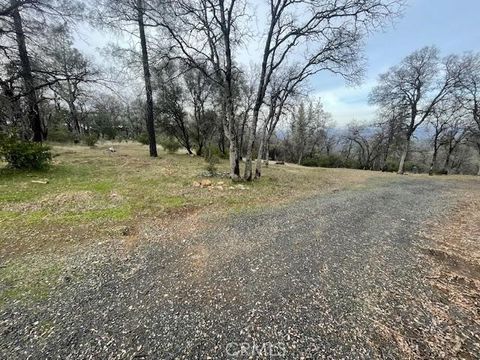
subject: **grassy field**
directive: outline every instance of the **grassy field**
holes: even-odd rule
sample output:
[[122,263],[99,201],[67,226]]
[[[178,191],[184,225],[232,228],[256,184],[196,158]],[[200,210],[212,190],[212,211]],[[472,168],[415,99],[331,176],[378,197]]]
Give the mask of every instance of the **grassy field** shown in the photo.
[[[271,163],[260,180],[250,183],[232,183],[228,178],[220,176],[207,178],[213,183],[208,187],[199,187],[197,183],[205,180],[206,166],[204,159],[183,154],[170,154],[160,151],[160,158],[153,159],[148,156],[148,148],[137,143],[105,144],[94,147],[53,145],[54,163],[50,170],[39,172],[14,171],[0,163],[0,271],[0,304],[9,299],[34,299],[46,296],[65,266],[65,257],[80,247],[91,247],[112,240],[124,246],[131,246],[161,237],[180,238],[233,214],[281,204],[316,193],[336,191],[349,187],[362,186],[373,176],[387,178],[392,175],[351,170],[308,168],[292,165],[276,165]],[[229,165],[225,159],[218,166],[218,173],[226,173]],[[117,150],[113,153],[107,150],[112,146]]]

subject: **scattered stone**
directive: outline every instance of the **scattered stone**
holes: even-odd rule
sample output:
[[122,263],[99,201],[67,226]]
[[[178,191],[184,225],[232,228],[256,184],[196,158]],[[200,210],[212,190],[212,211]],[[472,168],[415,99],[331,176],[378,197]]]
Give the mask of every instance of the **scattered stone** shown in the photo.
[[193,184],[194,187],[200,187],[201,186],[200,182],[196,181],[194,181]]
[[117,151],[112,147],[111,147],[107,150],[113,153]]
[[207,179],[202,180],[200,182],[200,186],[203,187],[210,187],[212,185],[212,181]]

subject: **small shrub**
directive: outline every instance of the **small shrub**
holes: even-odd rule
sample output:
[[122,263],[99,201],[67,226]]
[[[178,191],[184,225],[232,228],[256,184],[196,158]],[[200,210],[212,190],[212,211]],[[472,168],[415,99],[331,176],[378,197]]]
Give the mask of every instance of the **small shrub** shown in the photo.
[[162,139],[161,139],[159,143],[166,151],[170,153],[174,153],[177,151],[178,151],[181,146],[180,145],[174,138],[170,137],[166,137]]
[[44,169],[48,167],[52,159],[51,148],[40,143],[20,141],[15,139],[3,139],[3,140],[0,146],[0,155],[12,168],[34,170]]
[[143,133],[139,135],[138,135],[136,139],[137,141],[143,145],[149,145],[149,139],[148,134],[144,133]]
[[384,165],[382,170],[386,172],[396,172],[398,171],[399,163],[398,161],[391,160],[387,160],[385,164]]
[[428,169],[426,165],[419,163],[411,161],[406,161],[404,165],[404,169],[406,172],[415,173],[423,173],[428,172],[429,169]]
[[217,172],[217,163],[218,165],[220,161],[218,157],[219,156],[217,156],[213,154],[209,154],[205,159],[207,163],[205,169],[210,175],[214,176]]
[[97,135],[93,134],[90,134],[83,137],[83,141],[87,146],[94,147],[96,144],[98,140],[98,139]]

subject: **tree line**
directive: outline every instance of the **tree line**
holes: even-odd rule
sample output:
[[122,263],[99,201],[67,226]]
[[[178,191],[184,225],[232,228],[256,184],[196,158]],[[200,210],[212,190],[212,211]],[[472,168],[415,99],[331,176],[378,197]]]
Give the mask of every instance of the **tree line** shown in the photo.
[[[0,0],[0,132],[31,141],[80,141],[88,135],[110,139],[137,139],[149,145],[150,156],[157,157],[157,142],[175,142],[192,154],[208,156],[213,153],[230,158],[230,178],[251,180],[261,176],[263,161],[273,158],[309,165],[344,166],[383,170],[390,169],[393,162],[401,164],[398,171],[403,173],[410,157],[419,152],[410,145],[419,128],[428,123],[435,133],[431,171],[438,171],[440,159],[448,157],[449,167],[460,158],[460,153],[477,146],[480,153],[478,134],[480,126],[476,96],[476,81],[479,71],[478,55],[451,56],[441,60],[435,48],[426,48],[414,53],[382,76],[369,100],[380,108],[377,122],[369,125],[351,124],[345,132],[336,129],[319,101],[308,97],[308,80],[320,72],[334,73],[353,84],[360,83],[364,72],[363,42],[369,33],[387,25],[403,11],[403,0],[269,0],[257,6],[243,0],[118,0],[79,1],[69,0]],[[118,67],[115,75],[74,47],[75,35],[82,24],[88,24],[101,34],[115,34],[133,46],[109,46],[107,58]],[[242,63],[240,58],[247,42],[258,44],[258,62],[249,66]],[[255,12],[263,14],[260,29],[256,31]],[[245,162],[244,173],[240,173],[241,160]],[[120,79],[118,68],[127,76]]]

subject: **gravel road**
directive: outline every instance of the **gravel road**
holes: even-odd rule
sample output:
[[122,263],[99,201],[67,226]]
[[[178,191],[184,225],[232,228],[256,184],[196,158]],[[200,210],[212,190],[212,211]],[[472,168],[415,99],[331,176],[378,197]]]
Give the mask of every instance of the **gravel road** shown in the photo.
[[453,181],[406,176],[370,183],[366,187],[317,196],[280,207],[237,216],[204,232],[177,242],[160,238],[140,246],[124,257],[106,256],[100,250],[86,260],[80,257],[66,280],[49,299],[40,303],[27,305],[10,304],[0,314],[0,359],[90,359],[259,358],[404,358],[408,356],[408,345],[416,344],[416,354],[426,358],[439,356],[429,352],[428,339],[441,330],[426,307],[429,302],[442,300],[441,295],[421,280],[428,273],[416,242],[424,220],[448,211],[455,201],[454,191],[457,186]]

